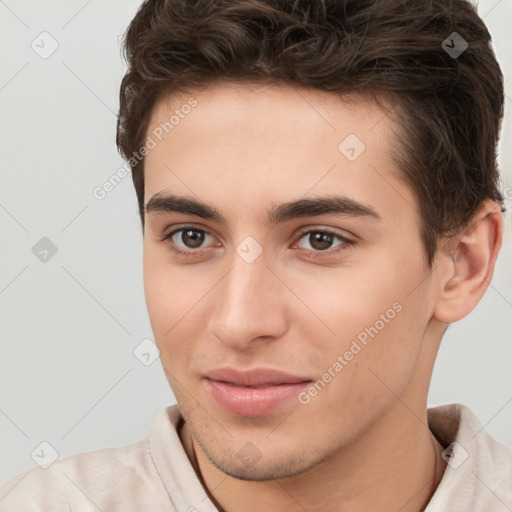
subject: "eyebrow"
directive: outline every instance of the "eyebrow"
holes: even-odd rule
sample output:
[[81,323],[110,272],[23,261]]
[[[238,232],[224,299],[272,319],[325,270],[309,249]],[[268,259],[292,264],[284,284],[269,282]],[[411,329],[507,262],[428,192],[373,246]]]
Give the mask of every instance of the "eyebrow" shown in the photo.
[[[329,195],[307,199],[301,199],[284,203],[273,204],[271,208],[266,211],[268,223],[277,223],[297,218],[324,215],[334,215],[358,217],[364,217],[376,220],[382,220],[374,208],[369,205],[361,203],[347,197],[338,195]],[[148,214],[152,213],[175,212],[197,216],[204,219],[216,221],[223,224],[227,224],[225,217],[216,209],[209,205],[191,198],[173,195],[165,195],[157,192],[147,203],[144,210]]]

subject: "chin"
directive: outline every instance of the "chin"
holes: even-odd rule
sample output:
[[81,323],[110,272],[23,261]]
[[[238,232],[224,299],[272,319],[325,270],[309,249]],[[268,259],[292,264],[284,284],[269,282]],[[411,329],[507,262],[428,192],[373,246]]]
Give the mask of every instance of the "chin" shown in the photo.
[[259,467],[247,467],[242,464],[219,464],[212,460],[218,469],[222,471],[226,474],[236,479],[248,481],[260,481],[260,482],[292,477],[304,472],[309,468],[300,467],[293,464],[285,463],[285,466],[279,463],[273,464],[269,464]]
[[295,476],[306,471],[311,467],[315,465],[317,461],[307,461],[304,456],[296,453],[290,454],[283,453],[283,451],[266,454],[261,452],[252,444],[248,443],[238,451],[230,451],[222,453],[214,453],[208,448],[199,443],[203,451],[214,466],[226,474],[236,479],[248,481],[266,481]]

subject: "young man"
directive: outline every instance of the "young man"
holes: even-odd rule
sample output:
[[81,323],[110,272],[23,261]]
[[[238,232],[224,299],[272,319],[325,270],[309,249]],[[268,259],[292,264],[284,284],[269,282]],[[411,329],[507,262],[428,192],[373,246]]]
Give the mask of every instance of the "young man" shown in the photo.
[[178,403],[163,410],[145,439],[128,446],[77,454],[14,479],[0,493],[0,510],[207,511],[447,511],[502,512],[512,509],[512,452],[491,438],[468,407],[458,403],[427,409],[429,383],[439,345],[447,326],[471,313],[488,287],[502,241],[503,221],[495,153],[503,111],[503,83],[486,28],[470,3],[460,0],[277,2],[268,0],[197,2],[172,0],[144,2],[130,26],[125,41],[129,69],[122,83],[117,143],[124,157],[131,163],[144,232],[144,276],[147,307],[164,371]]

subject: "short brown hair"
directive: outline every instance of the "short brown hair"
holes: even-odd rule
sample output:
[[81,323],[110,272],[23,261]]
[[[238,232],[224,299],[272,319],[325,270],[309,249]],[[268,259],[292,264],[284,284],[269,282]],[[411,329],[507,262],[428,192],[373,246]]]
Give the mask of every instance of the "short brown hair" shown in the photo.
[[[482,201],[490,198],[503,206],[496,152],[503,114],[503,76],[491,45],[491,36],[472,4],[464,0],[147,0],[141,6],[124,35],[123,50],[128,69],[121,83],[116,142],[120,153],[128,161],[144,144],[153,107],[163,95],[207,86],[217,79],[262,84],[283,83],[310,87],[343,94],[356,93],[379,101],[379,97],[392,99],[397,141],[392,156],[418,198],[422,237],[428,263],[432,265],[439,237],[460,231],[469,223]],[[137,195],[142,224],[144,229],[144,158],[132,165],[132,176]],[[467,43],[467,47],[459,56],[449,51],[455,40]]]

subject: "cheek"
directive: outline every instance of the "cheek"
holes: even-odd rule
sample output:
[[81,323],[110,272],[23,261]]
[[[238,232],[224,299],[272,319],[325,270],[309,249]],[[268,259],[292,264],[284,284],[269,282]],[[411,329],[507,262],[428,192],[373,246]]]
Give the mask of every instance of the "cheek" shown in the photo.
[[204,338],[201,331],[206,322],[198,317],[201,312],[202,301],[211,289],[212,283],[198,278],[198,272],[194,271],[194,266],[180,268],[171,264],[163,251],[150,248],[144,250],[143,272],[144,276],[144,290],[147,308],[155,341],[160,350],[160,357],[166,369],[170,369],[172,364],[177,367],[184,368],[184,358],[191,358],[195,350],[196,341]]
[[180,282],[182,278],[179,272],[173,271],[173,267],[162,254],[164,251],[149,246],[144,248],[143,266],[145,298],[152,329],[158,343],[172,332],[172,328],[178,321],[183,307],[188,301],[187,297],[191,294],[191,287],[186,287]]
[[[331,418],[330,424],[354,433],[366,423],[389,408],[406,389],[414,372],[421,342],[421,336],[414,320],[418,311],[417,305],[404,304],[402,296],[399,301],[391,302],[395,294],[383,293],[369,297],[363,294],[351,301],[342,298],[334,304],[330,304],[333,313],[328,320],[336,335],[309,338],[318,342],[307,345],[308,361],[315,361],[316,380],[301,398],[301,403],[306,404],[303,413],[308,417],[324,417],[327,413]],[[324,425],[325,430],[330,430],[332,426]]]
[[359,366],[380,368],[389,373],[395,368],[410,368],[418,351],[424,325],[428,321],[426,308],[421,295],[428,293],[422,286],[415,288],[423,278],[421,253],[410,255],[407,262],[390,254],[382,255],[364,263],[364,269],[353,267],[318,275],[311,275],[309,279],[301,279],[297,295],[306,297],[314,316],[309,314],[301,322],[304,340],[315,340],[309,347],[314,360],[322,364],[316,370],[322,373],[332,366],[339,356],[345,356],[347,373]]

